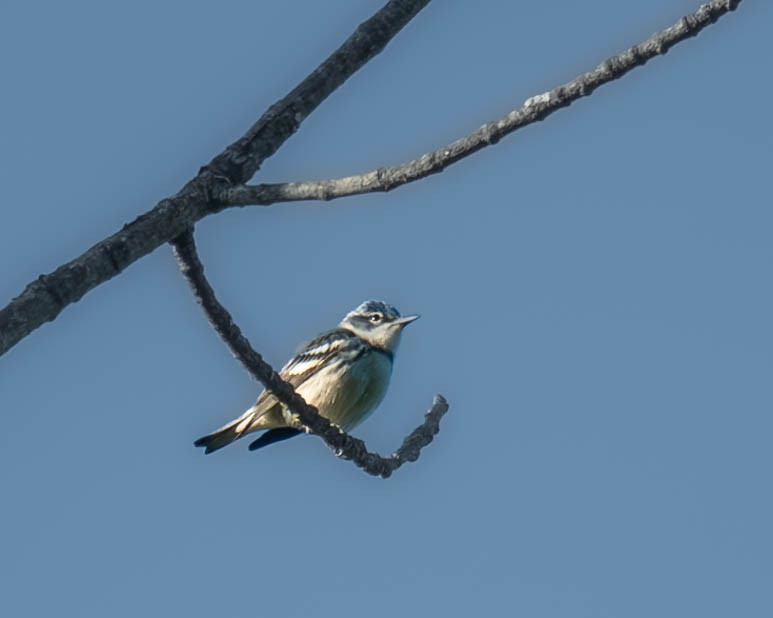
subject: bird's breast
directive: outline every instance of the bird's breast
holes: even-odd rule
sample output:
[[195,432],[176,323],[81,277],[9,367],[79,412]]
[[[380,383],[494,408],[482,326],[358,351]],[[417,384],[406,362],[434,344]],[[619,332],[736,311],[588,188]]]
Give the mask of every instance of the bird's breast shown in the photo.
[[321,414],[346,431],[350,430],[368,417],[383,399],[390,381],[393,362],[389,356],[378,351],[370,350],[352,363],[333,364],[302,385],[298,390],[307,402],[317,407]]

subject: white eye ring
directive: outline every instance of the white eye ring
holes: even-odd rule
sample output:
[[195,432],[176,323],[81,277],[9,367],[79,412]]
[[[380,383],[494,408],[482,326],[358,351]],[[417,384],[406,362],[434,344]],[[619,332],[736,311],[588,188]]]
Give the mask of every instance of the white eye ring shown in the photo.
[[370,321],[374,323],[377,323],[383,320],[383,315],[379,313],[375,313],[370,316]]

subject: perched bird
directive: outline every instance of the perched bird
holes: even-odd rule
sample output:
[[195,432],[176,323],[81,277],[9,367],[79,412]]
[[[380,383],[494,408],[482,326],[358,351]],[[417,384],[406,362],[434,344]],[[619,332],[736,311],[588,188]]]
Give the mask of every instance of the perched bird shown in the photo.
[[[418,318],[418,315],[401,317],[395,308],[381,301],[368,300],[347,314],[336,328],[320,335],[305,345],[280,371],[280,376],[292,385],[307,403],[316,407],[321,414],[346,432],[365,420],[383,399],[389,383],[394,358],[403,328]],[[205,454],[214,451],[249,433],[264,430],[269,430],[250,444],[249,449],[253,450],[303,433],[290,411],[266,391],[262,392],[255,404],[241,416],[214,432],[197,440],[194,446],[205,447]]]

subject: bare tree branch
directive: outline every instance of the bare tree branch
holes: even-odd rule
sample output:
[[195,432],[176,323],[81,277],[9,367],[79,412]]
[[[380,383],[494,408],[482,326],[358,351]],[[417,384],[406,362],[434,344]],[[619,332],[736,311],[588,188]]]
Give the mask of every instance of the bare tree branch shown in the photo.
[[370,191],[383,191],[441,170],[446,166],[490,144],[520,127],[543,118],[657,55],[664,53],[673,45],[694,35],[726,13],[735,9],[741,0],[713,0],[662,33],[603,63],[594,70],[548,93],[530,98],[525,106],[499,121],[485,125],[470,136],[404,165],[336,181],[321,181],[332,185],[315,186],[304,183],[233,188],[246,182],[268,156],[296,131],[301,121],[352,74],[380,51],[413,16],[427,4],[429,0],[392,0],[370,19],[362,24],[350,38],[285,98],[270,108],[246,134],[214,159],[176,195],[164,200],[113,235],[95,245],[77,258],[32,282],[0,312],[0,356],[42,324],[55,318],[65,306],[77,301],[93,288],[118,274],[130,264],[182,233],[198,220],[229,205],[310,199],[326,199]]
[[530,98],[518,109],[512,111],[501,119],[487,123],[474,132],[444,147],[397,166],[380,168],[362,174],[327,180],[237,186],[226,188],[217,198],[223,208],[230,206],[265,205],[281,202],[316,200],[326,201],[342,197],[374,192],[384,192],[442,171],[448,166],[488,146],[495,144],[503,137],[521,128],[541,120],[558,110],[591,93],[600,86],[617,79],[656,56],[664,54],[678,42],[694,36],[725,13],[734,10],[740,0],[715,0],[702,6],[694,13],[684,17],[670,27],[655,34],[645,41],[609,58],[590,71],[543,94]]
[[302,121],[351,76],[360,68],[384,49],[385,45],[431,0],[392,0],[371,18],[359,26],[347,40],[288,95],[268,109],[258,121],[243,136],[210,162],[205,168],[211,170],[218,176],[224,176],[233,184],[245,183],[252,177],[266,159],[272,155],[299,127]]
[[392,39],[430,0],[391,0],[372,17],[360,25],[352,35],[289,94],[268,109],[246,134],[219,154],[174,196],[164,200],[113,235],[96,244],[80,256],[32,282],[0,312],[0,356],[41,325],[56,318],[65,307],[79,300],[90,290],[120,273],[132,263],[182,233],[194,223],[211,212],[212,196],[233,183],[243,183],[249,180],[266,158],[273,154],[298,128],[303,120],[323,101],[361,67],[381,51]]
[[418,460],[421,448],[430,443],[438,432],[440,420],[449,408],[446,400],[440,395],[436,395],[430,410],[426,413],[424,423],[415,429],[404,441],[402,445],[393,455],[386,457],[368,451],[364,442],[345,433],[322,416],[297,393],[291,385],[281,379],[278,374],[251,346],[228,312],[219,302],[205,276],[203,266],[198,256],[192,231],[187,231],[171,242],[181,271],[210,323],[232,352],[256,380],[260,381],[282,403],[298,416],[302,424],[311,432],[321,437],[338,457],[351,460],[358,466],[371,475],[387,478],[406,462]]

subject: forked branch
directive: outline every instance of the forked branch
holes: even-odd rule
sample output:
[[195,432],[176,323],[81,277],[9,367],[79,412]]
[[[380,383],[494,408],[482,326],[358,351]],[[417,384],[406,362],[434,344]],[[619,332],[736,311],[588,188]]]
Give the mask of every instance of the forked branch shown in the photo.
[[606,61],[591,71],[547,93],[530,98],[521,108],[442,149],[427,154],[405,164],[341,179],[272,185],[243,186],[266,159],[270,156],[298,129],[300,122],[349,77],[384,48],[397,32],[427,4],[429,0],[392,0],[352,34],[347,41],[284,98],[271,107],[244,135],[211,161],[177,194],[160,202],[152,209],[71,261],[34,280],[0,312],[0,356],[42,324],[55,319],[66,306],[77,301],[93,288],[115,276],[135,261],[178,236],[203,217],[230,206],[316,199],[324,200],[373,191],[385,191],[437,172],[522,127],[542,119],[606,83],[618,78],[679,42],[695,35],[722,16],[736,8],[741,0],[712,0],[664,31]]
[[247,182],[267,158],[273,154],[299,127],[302,121],[351,76],[380,52],[417,13],[428,4],[429,0],[390,0],[370,18],[358,26],[351,36],[287,95],[268,109],[244,135],[218,155],[175,195],[161,201],[153,208],[69,262],[29,283],[22,292],[0,311],[0,356],[41,325],[56,318],[65,307],[77,301],[93,288],[117,275],[131,264],[163,244],[169,242],[212,211],[213,197],[223,187]]

